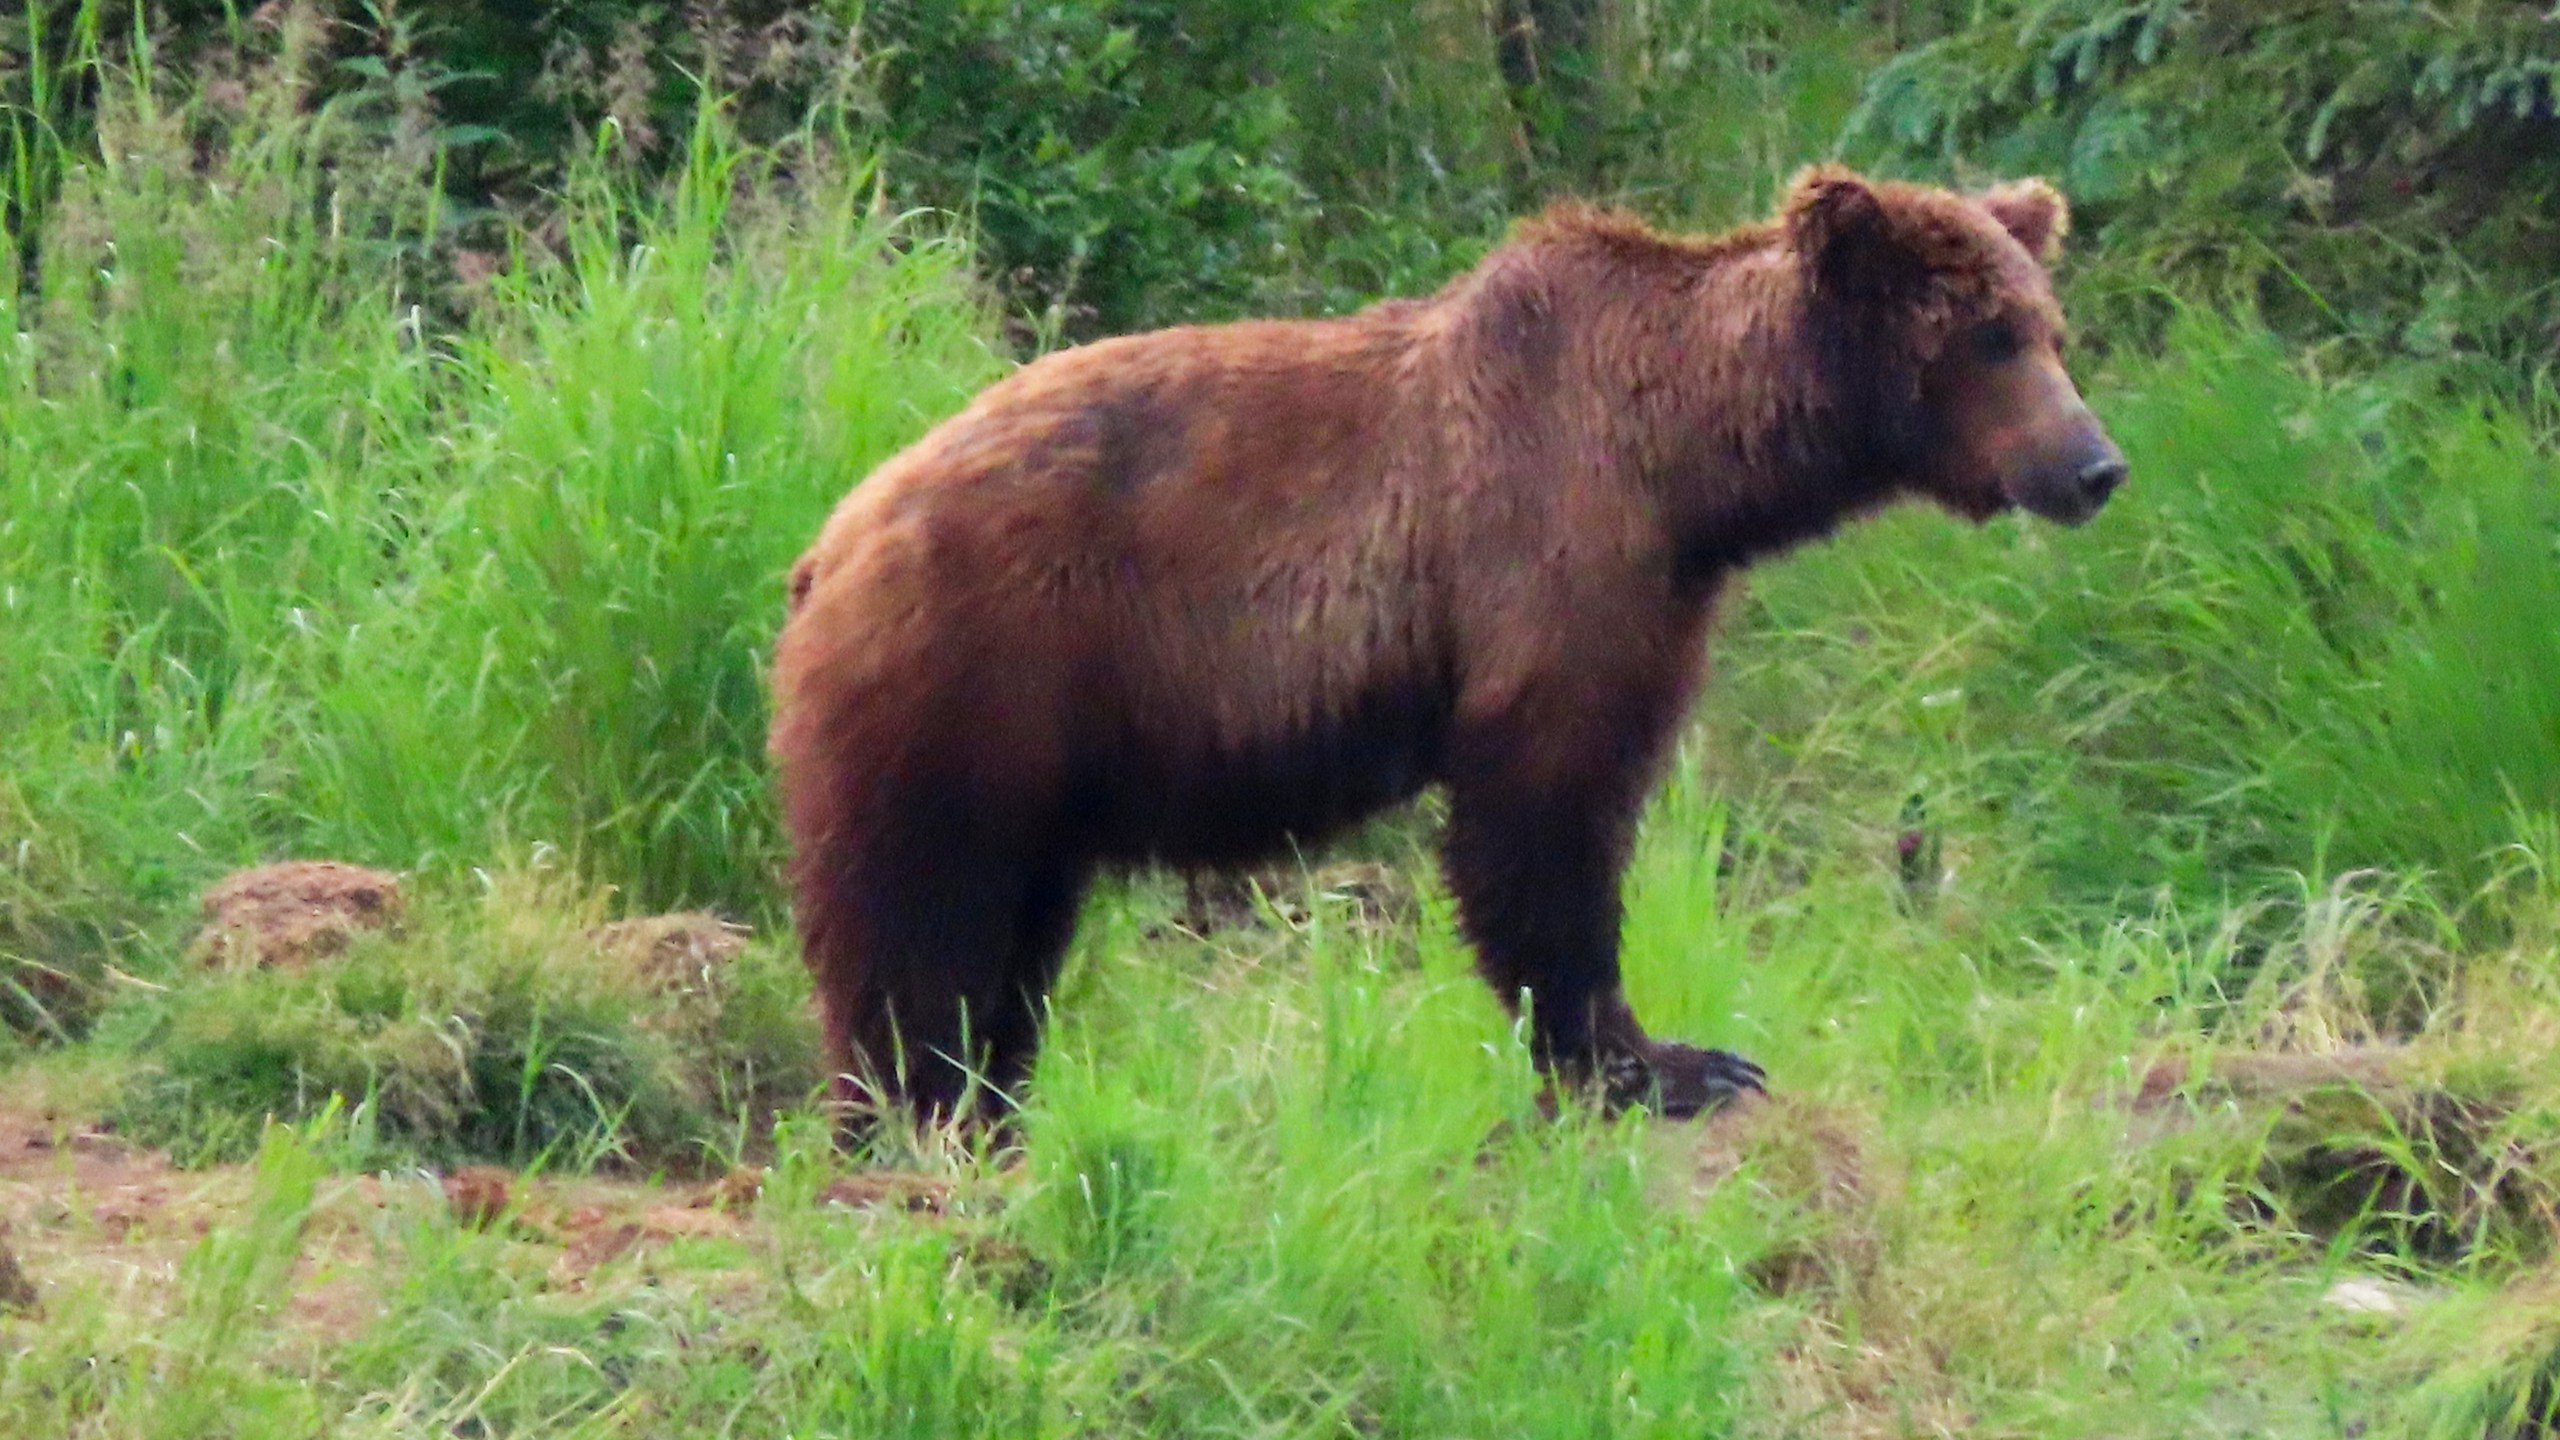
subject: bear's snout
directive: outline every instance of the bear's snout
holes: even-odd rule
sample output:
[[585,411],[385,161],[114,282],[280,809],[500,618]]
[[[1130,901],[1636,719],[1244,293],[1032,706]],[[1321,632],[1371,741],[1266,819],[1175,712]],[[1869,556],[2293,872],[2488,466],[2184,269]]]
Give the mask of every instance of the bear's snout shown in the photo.
[[2093,422],[2075,436],[2059,453],[2024,476],[2013,498],[2033,515],[2065,525],[2078,525],[2093,517],[2127,478],[2130,467],[2119,449]]

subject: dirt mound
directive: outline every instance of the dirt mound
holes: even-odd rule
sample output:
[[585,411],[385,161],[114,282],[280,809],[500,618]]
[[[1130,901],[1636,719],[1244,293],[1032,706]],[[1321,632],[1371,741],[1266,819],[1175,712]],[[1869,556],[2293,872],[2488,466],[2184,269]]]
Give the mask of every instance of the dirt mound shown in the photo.
[[742,954],[751,933],[748,928],[703,911],[688,911],[626,919],[594,927],[588,937],[606,957],[631,967],[653,991],[671,994],[711,990],[715,975]]
[[766,1173],[760,1168],[749,1166],[733,1166],[726,1174],[704,1187],[687,1203],[689,1208],[719,1210],[738,1215],[751,1213],[762,1196]]
[[334,861],[289,861],[236,872],[208,889],[201,900],[205,922],[190,950],[206,966],[240,965],[255,968],[299,968],[343,952],[358,933],[397,928],[407,906],[397,875]]
[[1817,1289],[1852,1296],[1862,1293],[1875,1274],[1881,1256],[1876,1216],[1879,1189],[1891,1191],[1892,1177],[1877,1175],[1854,1120],[1797,1097],[1745,1095],[1695,1125],[1688,1142],[1695,1144],[1691,1173],[1692,1193],[1703,1195],[1749,1169],[1751,1182],[1794,1203],[1801,1219],[1795,1230],[1753,1264],[1750,1278],[1768,1293],[1782,1295]]
[[2224,1100],[2249,1101],[2287,1098],[2311,1091],[2340,1086],[2380,1090],[2394,1088],[2411,1066],[2407,1055],[2394,1047],[2381,1046],[2318,1052],[2225,1052],[2213,1055],[2201,1066],[2183,1057],[2158,1060],[2147,1069],[2132,1102],[2137,1110],[2155,1110],[2179,1100]]

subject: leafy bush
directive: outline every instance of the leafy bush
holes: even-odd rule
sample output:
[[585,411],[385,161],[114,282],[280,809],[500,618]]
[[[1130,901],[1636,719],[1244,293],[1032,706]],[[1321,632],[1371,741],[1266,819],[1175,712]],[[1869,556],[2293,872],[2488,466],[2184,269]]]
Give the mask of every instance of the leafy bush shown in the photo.
[[2485,355],[2506,363],[2543,361],[2560,324],[2560,232],[2549,223],[2546,201],[2560,181],[2560,18],[2529,0],[2464,0],[2451,6],[2404,0],[1994,0],[1952,33],[1897,57],[1875,72],[1849,134],[1853,150],[1938,171],[2047,172],[2072,194],[2103,267],[2088,286],[2134,334],[2157,333],[2160,287],[2248,301],[2289,334],[2348,337],[2366,354]]
[[891,184],[970,217],[994,267],[1053,329],[1074,337],[1256,311],[1331,311],[1434,287],[1499,235],[1510,217],[1562,192],[1633,202],[1666,217],[1723,223],[1759,212],[1787,171],[1828,144],[1890,33],[1830,5],[1674,3],[1606,8],[1572,0],[1487,7],[1450,0],[1292,0],[1281,6],[1225,0],[1119,0],[1087,5],[1032,5],[1013,0],[888,0],[864,14],[879,66],[878,118],[893,149]]
[[882,57],[878,115],[896,154],[891,179],[915,196],[969,214],[992,261],[1053,324],[1080,335],[1268,306],[1294,286],[1325,285],[1323,246],[1350,222],[1327,222],[1326,203],[1392,208],[1406,224],[1425,201],[1450,202],[1433,235],[1483,229],[1498,211],[1500,92],[1492,83],[1490,48],[1472,6],[1297,0],[1281,6],[1122,0],[1082,5],[1026,5],[1013,0],[889,0],[866,11],[866,26]]

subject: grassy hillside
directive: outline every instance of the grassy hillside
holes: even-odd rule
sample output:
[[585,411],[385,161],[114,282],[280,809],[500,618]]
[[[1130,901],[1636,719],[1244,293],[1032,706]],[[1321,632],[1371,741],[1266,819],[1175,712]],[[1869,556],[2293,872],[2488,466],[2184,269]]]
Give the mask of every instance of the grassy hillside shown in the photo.
[[[2181,309],[2156,356],[2120,352],[2083,378],[2136,467],[2132,487],[2084,531],[1901,513],[1755,574],[1719,637],[1718,682],[1645,829],[1629,887],[1629,983],[1659,1029],[1766,1061],[1773,1100],[1699,1125],[1537,1119],[1527,1053],[1471,972],[1429,865],[1430,807],[1264,880],[1253,918],[1213,926],[1161,875],[1110,886],[1087,912],[1018,1151],[991,1157],[938,1141],[842,1156],[812,1114],[816,1049],[777,889],[758,673],[785,566],[838,493],[1007,363],[965,245],[894,209],[839,127],[753,148],[707,117],[668,185],[599,159],[548,216],[458,221],[391,110],[297,103],[283,55],[228,113],[143,85],[101,90],[97,153],[65,149],[0,296],[0,1044],[0,1434],[40,1436],[2540,1435],[2560,1387],[2560,1025],[2560,569],[2545,417],[2411,368],[2328,376],[2242,315]],[[314,854],[408,871],[408,922],[310,970],[205,965],[186,948],[197,890],[240,863]],[[742,955],[672,981],[599,948],[600,920],[707,905],[758,928]],[[507,1165],[505,1204],[478,1204],[464,1165]]]

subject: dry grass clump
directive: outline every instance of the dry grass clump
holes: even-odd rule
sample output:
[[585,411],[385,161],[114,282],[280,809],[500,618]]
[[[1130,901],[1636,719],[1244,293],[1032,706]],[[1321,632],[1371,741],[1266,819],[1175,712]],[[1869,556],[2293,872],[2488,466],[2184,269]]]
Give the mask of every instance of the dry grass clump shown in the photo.
[[499,881],[481,901],[432,904],[403,935],[363,934],[327,968],[234,970],[130,997],[105,1019],[102,1041],[138,1066],[110,1116],[123,1131],[191,1162],[244,1156],[268,1120],[297,1120],[343,1104],[391,1155],[439,1162],[472,1160],[662,1166],[718,1172],[756,1144],[779,1108],[800,1103],[819,1085],[815,1035],[796,958],[772,947],[746,947],[731,930],[682,918],[598,927],[593,910],[539,879],[518,876]]

